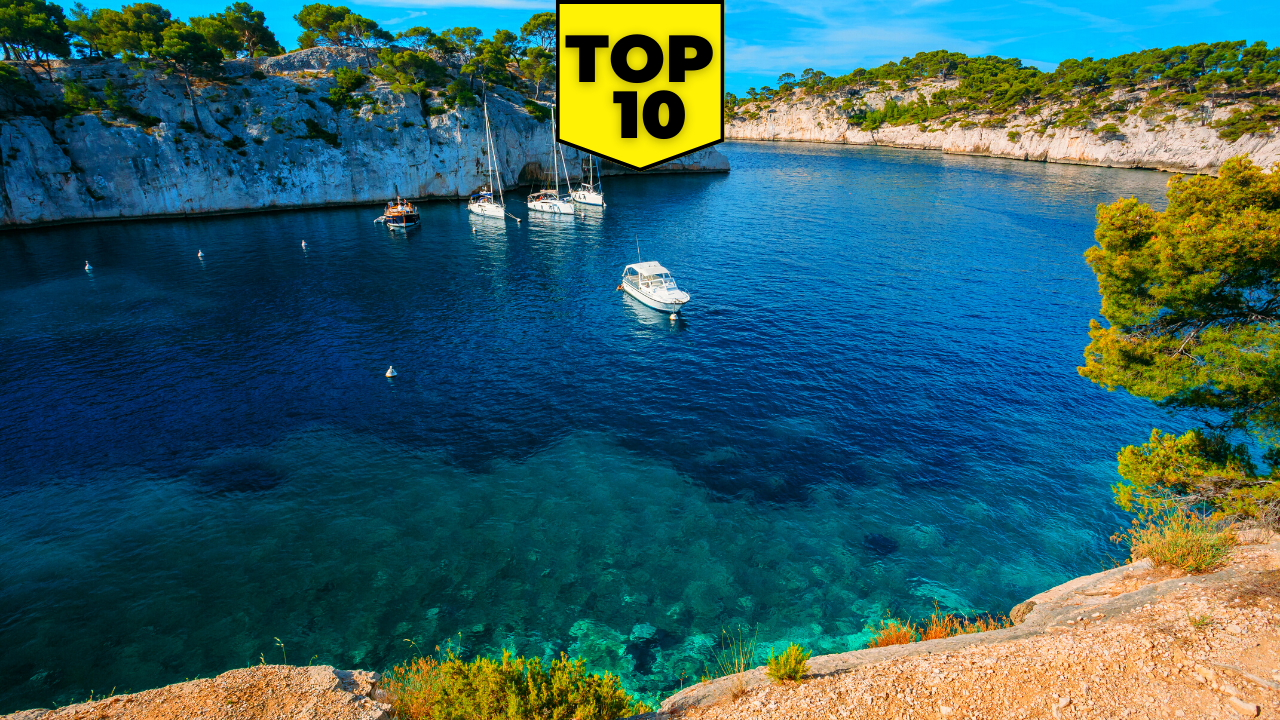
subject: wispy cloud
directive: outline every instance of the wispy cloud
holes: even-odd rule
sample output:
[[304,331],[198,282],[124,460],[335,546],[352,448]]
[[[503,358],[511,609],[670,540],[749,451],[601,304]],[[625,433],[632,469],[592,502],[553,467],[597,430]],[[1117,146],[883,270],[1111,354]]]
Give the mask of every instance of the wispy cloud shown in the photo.
[[1174,0],[1174,2],[1149,6],[1145,7],[1146,11],[1160,18],[1175,14],[1195,12],[1203,16],[1212,16],[1221,15],[1222,11],[1215,7],[1217,0]]
[[1047,9],[1062,15],[1084,21],[1088,28],[1108,32],[1120,33],[1134,31],[1135,27],[1117,20],[1087,12],[1075,7],[1058,5],[1047,0],[1026,0],[1027,4]]

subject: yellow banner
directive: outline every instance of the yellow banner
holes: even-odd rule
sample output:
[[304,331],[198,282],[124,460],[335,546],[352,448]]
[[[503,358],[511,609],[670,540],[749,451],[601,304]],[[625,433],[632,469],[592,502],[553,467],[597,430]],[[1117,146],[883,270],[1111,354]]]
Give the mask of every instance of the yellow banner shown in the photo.
[[557,3],[558,21],[558,141],[638,170],[643,170],[723,140],[723,3],[633,3],[561,2]]

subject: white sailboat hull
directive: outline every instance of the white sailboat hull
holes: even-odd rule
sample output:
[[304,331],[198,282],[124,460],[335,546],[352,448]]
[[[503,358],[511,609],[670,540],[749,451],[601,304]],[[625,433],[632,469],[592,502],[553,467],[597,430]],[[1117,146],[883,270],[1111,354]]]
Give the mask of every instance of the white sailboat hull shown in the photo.
[[538,201],[528,201],[528,207],[530,211],[542,212],[551,214],[574,215],[574,207],[572,203],[561,200],[538,200]]
[[659,299],[646,293],[641,289],[633,286],[629,283],[624,282],[622,285],[624,291],[648,307],[668,313],[678,313],[688,301],[687,299],[677,302],[672,302]]
[[505,214],[505,206],[494,203],[473,203],[468,203],[468,210],[473,214],[488,217],[502,218]]
[[573,201],[583,204],[603,207],[605,204],[602,194],[583,190],[576,190],[571,193]]

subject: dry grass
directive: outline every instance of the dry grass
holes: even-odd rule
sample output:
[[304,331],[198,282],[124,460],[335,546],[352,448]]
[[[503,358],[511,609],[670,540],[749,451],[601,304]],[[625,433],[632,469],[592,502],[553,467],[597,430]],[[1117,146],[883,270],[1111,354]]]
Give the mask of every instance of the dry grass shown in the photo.
[[875,648],[917,642],[920,638],[919,629],[909,621],[900,621],[890,618],[880,621],[880,626],[873,636],[868,648]]
[[749,637],[746,633],[747,627],[740,624],[732,634],[722,629],[719,647],[714,656],[714,664],[708,664],[703,679],[708,679],[742,673],[754,667],[754,658],[758,642],[758,626]]
[[878,629],[873,628],[874,634],[868,648],[873,648],[946,638],[966,634],[971,634],[1010,627],[1014,624],[1008,617],[987,615],[971,619],[953,614],[940,612],[935,604],[935,610],[924,625],[917,625],[908,620],[904,621],[890,618],[881,621]]
[[965,634],[970,634],[1000,629],[1014,626],[1012,622],[1007,616],[980,616],[971,620],[966,617],[940,613],[936,611],[931,616],[928,623],[921,632],[921,641],[939,639]]
[[1227,560],[1236,542],[1234,534],[1218,527],[1216,523],[1193,513],[1182,511],[1174,511],[1135,521],[1129,531],[1113,536],[1113,541],[1129,545],[1131,556],[1134,560],[1149,558],[1157,563],[1176,567],[1190,573],[1201,573],[1214,569]]

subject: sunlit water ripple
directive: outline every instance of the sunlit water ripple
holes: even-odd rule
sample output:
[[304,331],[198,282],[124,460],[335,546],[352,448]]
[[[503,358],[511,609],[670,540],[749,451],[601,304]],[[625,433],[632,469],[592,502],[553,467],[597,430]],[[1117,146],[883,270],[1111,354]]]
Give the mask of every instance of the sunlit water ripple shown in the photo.
[[[138,690],[249,664],[289,661],[382,669],[419,651],[578,655],[651,701],[698,679],[723,629],[758,627],[760,657],[791,640],[822,654],[858,648],[884,613],[1000,612],[1040,590],[1099,567],[1122,520],[1108,502],[1116,447],[1178,424],[1138,400],[1097,389],[1075,373],[1099,296],[1081,253],[1091,244],[1095,204],[1130,195],[1163,206],[1164,174],[862,148],[734,143],[727,145],[732,174],[606,179],[609,208],[576,221],[473,222],[459,203],[424,204],[424,227],[399,236],[371,223],[377,209],[359,208],[58,228],[0,235],[0,712],[85,698],[91,690]],[[644,257],[665,262],[694,300],[676,323],[614,291],[622,265],[635,259],[637,237]]]

